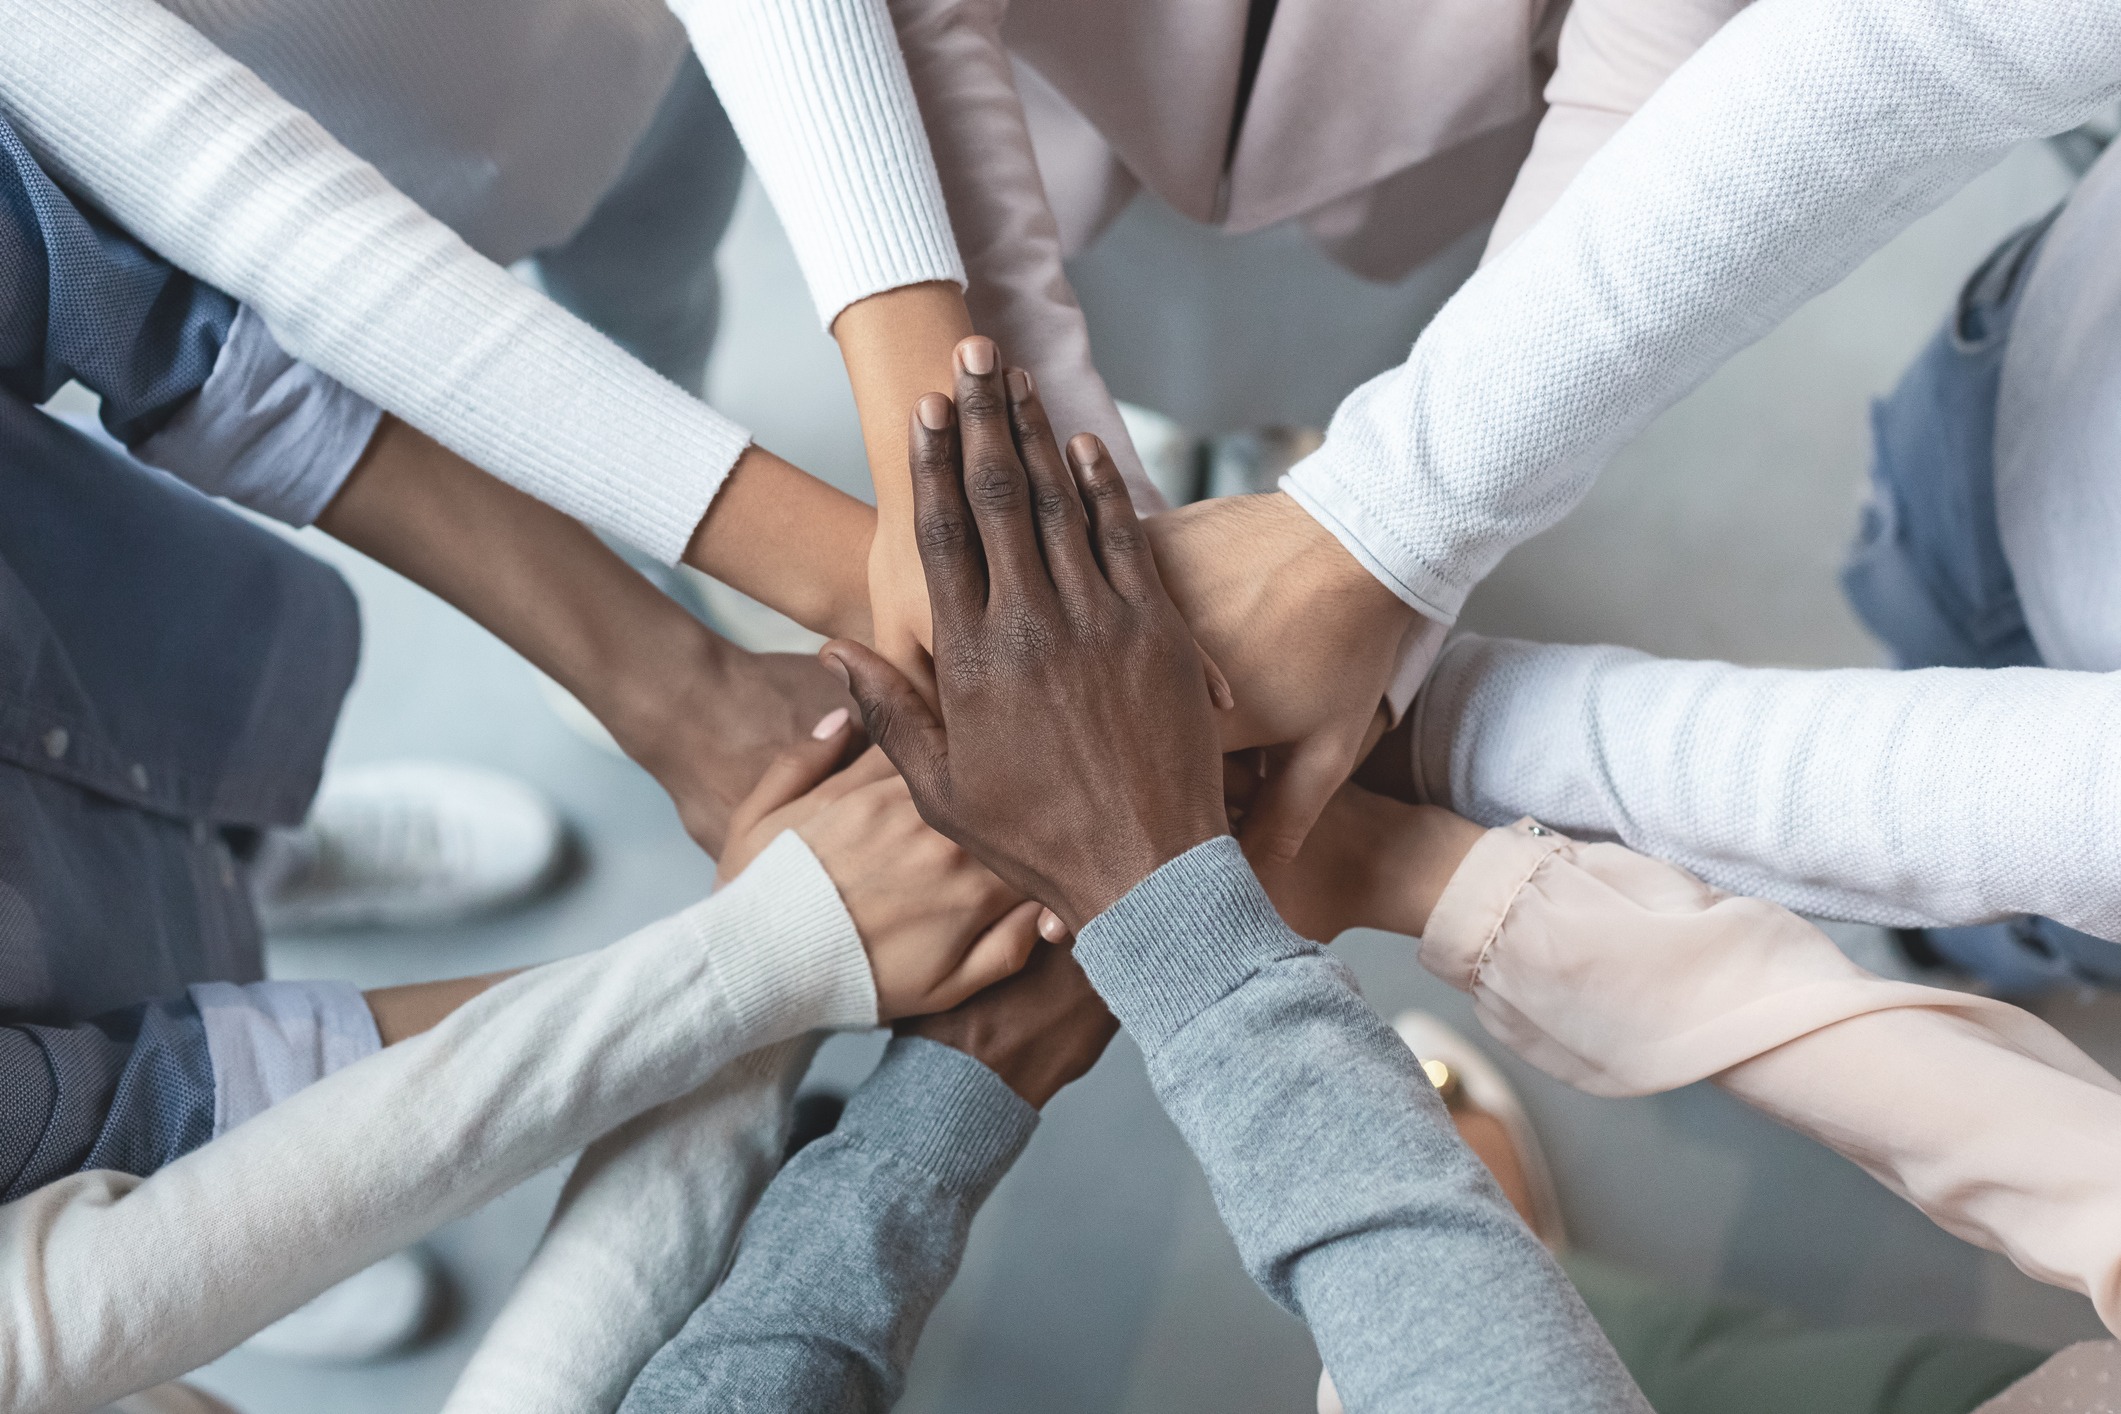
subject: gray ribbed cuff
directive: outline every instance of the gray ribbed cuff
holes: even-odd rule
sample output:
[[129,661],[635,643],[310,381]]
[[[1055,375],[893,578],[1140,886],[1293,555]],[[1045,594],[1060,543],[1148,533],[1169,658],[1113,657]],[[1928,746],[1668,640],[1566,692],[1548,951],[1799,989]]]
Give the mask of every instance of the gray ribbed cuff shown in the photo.
[[972,1056],[927,1038],[904,1036],[893,1038],[879,1066],[850,1100],[835,1133],[872,1151],[886,1152],[933,1175],[944,1188],[980,1193],[997,1184],[1028,1143],[1039,1121],[1038,1111],[1015,1093],[999,1076]]
[[1234,838],[1226,835],[1208,841],[1166,863],[1080,932],[1075,957],[1118,1019],[1145,1053],[1152,1054],[1191,1020],[1269,964],[1315,950],[1279,917]]

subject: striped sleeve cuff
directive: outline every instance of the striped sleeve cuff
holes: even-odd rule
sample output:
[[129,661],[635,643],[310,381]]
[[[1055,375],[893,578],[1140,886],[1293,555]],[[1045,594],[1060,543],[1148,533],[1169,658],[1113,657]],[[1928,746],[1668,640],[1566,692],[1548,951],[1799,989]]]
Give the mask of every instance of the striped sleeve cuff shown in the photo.
[[204,983],[188,989],[204,1025],[214,1082],[214,1137],[218,1137],[316,1081],[381,1049],[381,1039],[362,993],[350,983],[334,981],[249,983]]

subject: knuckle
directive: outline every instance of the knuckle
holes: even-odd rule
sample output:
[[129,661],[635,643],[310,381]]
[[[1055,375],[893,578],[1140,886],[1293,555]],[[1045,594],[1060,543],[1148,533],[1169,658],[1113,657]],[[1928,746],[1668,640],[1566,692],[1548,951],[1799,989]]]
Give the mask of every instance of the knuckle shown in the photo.
[[1139,553],[1146,545],[1146,538],[1138,522],[1128,519],[1105,526],[1101,538],[1107,550],[1118,554],[1131,555]]
[[999,393],[997,380],[975,380],[964,388],[957,397],[960,414],[968,421],[997,418],[1007,413]]
[[968,498],[976,505],[989,508],[1007,507],[1018,503],[1024,497],[1024,484],[1021,471],[1012,461],[996,456],[981,458],[969,469],[965,484]]
[[1034,507],[1037,517],[1042,521],[1054,523],[1065,522],[1076,503],[1070,492],[1058,486],[1042,485],[1034,494]]
[[970,527],[963,517],[953,512],[932,510],[917,517],[915,530],[918,549],[931,553],[953,553],[968,549],[973,542]]

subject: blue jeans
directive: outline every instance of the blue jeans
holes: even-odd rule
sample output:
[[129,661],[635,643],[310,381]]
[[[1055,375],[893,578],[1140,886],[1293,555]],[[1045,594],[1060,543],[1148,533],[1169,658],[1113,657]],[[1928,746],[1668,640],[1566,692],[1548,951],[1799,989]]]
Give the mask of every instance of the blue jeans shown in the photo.
[[[1874,405],[1871,496],[1841,582],[1853,610],[1902,668],[2044,666],[2022,611],[1998,527],[1994,451],[1997,400],[2012,317],[2044,238],[2058,211],[2010,235],[1964,285],[1952,315],[1889,394]],[[2121,987],[2121,946],[2035,917],[1967,927],[1927,930],[1926,943],[1946,960],[1986,980],[2001,993],[2023,993],[2070,981]]]

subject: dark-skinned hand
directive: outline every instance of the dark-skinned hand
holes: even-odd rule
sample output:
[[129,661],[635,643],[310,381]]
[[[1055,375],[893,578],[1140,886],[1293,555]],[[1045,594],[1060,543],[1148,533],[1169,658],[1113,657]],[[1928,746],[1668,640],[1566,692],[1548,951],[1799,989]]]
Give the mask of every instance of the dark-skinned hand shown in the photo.
[[1038,946],[1022,970],[949,1011],[898,1021],[896,1031],[919,1036],[956,1048],[985,1065],[1036,1109],[1095,1065],[1119,1026],[1074,959],[1070,944]]
[[1165,589],[1120,474],[1097,438],[1077,436],[1063,461],[1029,377],[1019,370],[969,374],[960,345],[955,401],[930,393],[916,407],[910,440],[915,530],[932,606],[938,710],[932,709],[898,670],[863,645],[835,639],[821,653],[845,673],[872,737],[900,770],[923,817],[1018,891],[1049,906],[1075,932],[1164,862],[1226,832],[1217,732],[1198,650]]

